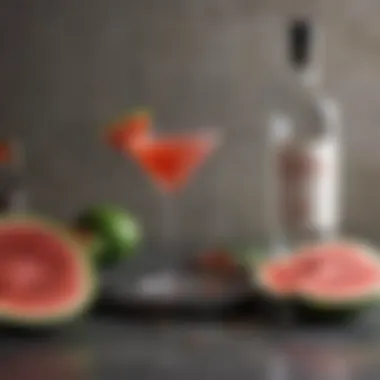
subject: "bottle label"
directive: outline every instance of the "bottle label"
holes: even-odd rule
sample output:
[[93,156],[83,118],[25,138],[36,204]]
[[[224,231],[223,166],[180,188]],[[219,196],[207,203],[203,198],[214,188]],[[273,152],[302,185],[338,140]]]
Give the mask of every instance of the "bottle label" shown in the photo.
[[339,188],[338,178],[338,171],[337,148],[334,141],[325,141],[327,142],[316,144],[311,147],[311,154],[318,163],[319,169],[318,174],[311,178],[310,189],[310,196],[313,201],[311,204],[311,222],[312,224],[324,229],[332,229],[338,224],[339,209],[338,211],[339,196],[338,192]]
[[281,222],[290,228],[330,229],[334,228],[337,222],[337,185],[337,163],[336,146],[334,141],[319,141],[310,145],[299,147],[288,145],[284,146],[278,153],[278,164],[280,184],[280,192]]

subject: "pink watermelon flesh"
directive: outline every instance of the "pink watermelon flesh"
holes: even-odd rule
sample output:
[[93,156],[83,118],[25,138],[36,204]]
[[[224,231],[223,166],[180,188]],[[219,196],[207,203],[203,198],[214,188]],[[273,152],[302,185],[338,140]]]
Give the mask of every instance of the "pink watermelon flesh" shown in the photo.
[[295,277],[293,273],[291,264],[290,260],[279,260],[266,263],[260,268],[261,276],[261,281],[265,284],[263,285],[273,293],[279,295],[286,295],[293,294],[295,287]]
[[286,295],[290,295],[298,291],[300,287],[300,282],[304,279],[312,277],[322,264],[321,256],[313,253],[308,254],[300,254],[295,257],[291,257],[284,259],[277,259],[267,263],[262,270],[262,277],[265,284],[274,293]]
[[346,298],[354,298],[364,296],[370,292],[380,290],[380,265],[371,257],[364,252],[364,248],[352,245],[335,245],[329,246],[321,247],[321,254],[320,267],[310,277],[306,277],[300,280],[300,291],[306,294],[311,294],[318,298],[329,298],[333,299]]
[[76,258],[72,248],[69,243],[44,227],[27,223],[23,225],[19,223],[12,224],[4,223],[0,228],[0,315],[2,310],[10,311],[10,314],[24,316],[34,316],[56,314],[71,308],[77,303],[82,301],[87,291],[87,279],[83,275],[83,262]]
[[286,295],[297,294],[308,295],[317,299],[336,300],[362,297],[380,291],[380,264],[359,245],[338,242],[308,247],[296,253],[288,259],[275,260],[264,267],[262,276],[264,283],[273,293]]

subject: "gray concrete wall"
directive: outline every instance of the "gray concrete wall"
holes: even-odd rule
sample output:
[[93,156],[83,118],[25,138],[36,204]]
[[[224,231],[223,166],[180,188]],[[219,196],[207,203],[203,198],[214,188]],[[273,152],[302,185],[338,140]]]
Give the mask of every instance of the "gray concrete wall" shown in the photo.
[[146,178],[133,163],[118,157],[99,143],[98,132],[106,122],[130,107],[146,103],[155,109],[159,126],[166,128],[214,123],[223,126],[227,143],[203,169],[178,203],[181,208],[182,225],[187,237],[222,235],[228,237],[259,235],[262,231],[262,202],[260,158],[263,139],[263,86],[270,79],[281,37],[278,18],[293,12],[306,12],[324,20],[329,34],[326,74],[328,90],[343,103],[348,153],[347,171],[348,207],[344,224],[351,231],[375,236],[380,229],[380,149],[380,25],[378,21],[380,3],[375,0],[328,1],[198,0],[3,0],[0,5],[0,80],[2,95],[0,105],[0,132],[5,135],[14,132],[26,141],[28,156],[28,179],[35,209],[63,218],[71,218],[79,208],[93,202],[108,200],[121,203],[140,215],[150,235],[156,235],[160,224],[160,199]]

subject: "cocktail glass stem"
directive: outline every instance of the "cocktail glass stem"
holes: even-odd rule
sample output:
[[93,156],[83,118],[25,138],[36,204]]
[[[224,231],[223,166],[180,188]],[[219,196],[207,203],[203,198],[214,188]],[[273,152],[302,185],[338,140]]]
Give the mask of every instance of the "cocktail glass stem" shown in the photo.
[[179,224],[180,220],[179,220],[178,195],[169,193],[161,192],[161,216],[160,218],[162,234],[162,246],[163,252],[166,256],[173,257],[176,252],[179,235],[180,231]]
[[275,351],[274,356],[268,363],[269,365],[269,369],[268,367],[269,372],[267,378],[273,380],[288,380],[289,378],[289,364],[286,358],[283,354],[276,352]]

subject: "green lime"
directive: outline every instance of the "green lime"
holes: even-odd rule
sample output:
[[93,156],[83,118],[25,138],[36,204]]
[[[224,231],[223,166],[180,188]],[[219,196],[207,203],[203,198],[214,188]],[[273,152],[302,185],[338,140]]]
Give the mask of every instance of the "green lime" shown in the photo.
[[133,254],[137,251],[142,239],[142,229],[136,218],[129,212],[119,207],[112,205],[99,205],[85,210],[77,219],[75,223],[75,228],[81,231],[86,231],[92,238],[88,248],[93,252],[97,262],[102,266],[109,266],[114,265]]

